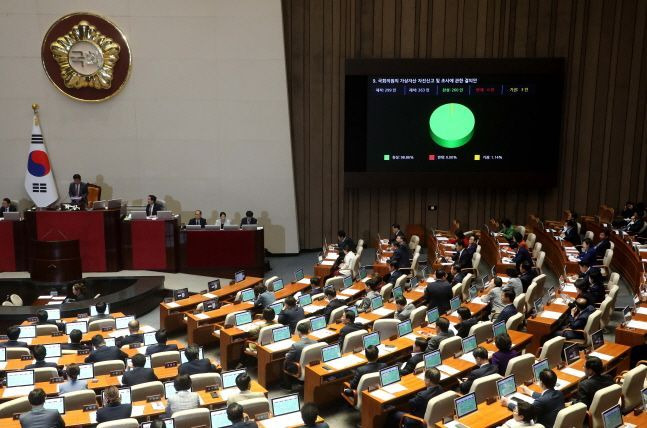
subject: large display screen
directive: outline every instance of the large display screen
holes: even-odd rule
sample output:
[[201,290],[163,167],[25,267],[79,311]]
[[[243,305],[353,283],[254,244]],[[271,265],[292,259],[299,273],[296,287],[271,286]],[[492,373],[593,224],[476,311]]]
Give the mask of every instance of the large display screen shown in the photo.
[[563,78],[563,59],[439,59],[435,60],[350,60],[346,62],[345,113],[345,176],[348,185],[385,184],[390,180],[402,185],[404,177],[424,179],[447,179],[447,184],[507,184],[512,186],[531,182],[538,185],[554,185],[558,168],[561,131]]

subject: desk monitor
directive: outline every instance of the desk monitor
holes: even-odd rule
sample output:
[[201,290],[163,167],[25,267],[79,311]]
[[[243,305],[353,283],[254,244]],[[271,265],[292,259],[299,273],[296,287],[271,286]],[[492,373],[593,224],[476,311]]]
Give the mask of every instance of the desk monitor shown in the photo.
[[573,363],[578,360],[579,360],[580,357],[579,352],[579,348],[577,344],[573,344],[565,348],[564,351],[566,364],[569,365]]
[[414,275],[409,282],[409,289],[412,290],[416,288],[419,282],[419,281],[418,277]]
[[321,264],[323,261],[323,257],[322,253],[319,253],[318,256],[318,264]]
[[272,336],[273,342],[277,342],[285,340],[290,339],[291,336],[289,326],[284,326],[282,327],[278,327],[273,329],[272,332]]
[[[225,224],[224,226],[223,224],[222,230],[231,231],[237,231],[241,229],[240,225]],[[254,225],[254,228],[256,228],[256,225]]]
[[157,341],[155,336],[156,332],[147,332],[143,334],[144,341],[144,345],[147,346],[157,344]]
[[274,417],[281,416],[287,414],[299,412],[300,410],[299,394],[295,393],[284,396],[271,399],[272,414]]
[[218,290],[221,288],[220,279],[214,279],[216,280],[209,281],[208,284],[208,290],[209,292]]
[[501,398],[506,397],[515,393],[516,391],[516,386],[514,374],[507,376],[502,379],[496,381],[496,385],[499,397]]
[[119,317],[115,318],[115,328],[116,330],[127,329],[128,327],[128,323],[131,321],[135,320],[135,316],[125,316],[123,317]]
[[210,414],[211,428],[224,428],[232,426],[234,424],[227,418],[227,410],[225,407],[224,409],[211,411]]
[[477,340],[475,335],[471,335],[461,340],[463,341],[462,342],[462,346],[463,354],[467,354],[473,351],[478,345]]
[[403,291],[401,286],[397,286],[392,289],[392,293],[394,301],[400,298],[401,297],[403,297]]
[[491,279],[491,275],[489,274],[485,274],[481,279],[481,288],[483,289],[487,287],[487,285]]
[[[147,355],[145,356],[146,360],[144,367],[145,368],[152,368],[151,365],[151,360],[150,355]],[[126,362],[127,362],[127,366],[132,367],[133,367],[132,360],[131,358],[128,358]],[[180,353],[183,358],[184,358],[183,362],[186,362],[186,358],[184,357],[184,353],[183,351]]]
[[632,318],[632,307],[630,306],[626,306],[623,310],[623,314],[624,320],[625,322],[629,322]]
[[[188,362],[188,360],[185,354],[185,351],[181,351],[180,354],[181,360],[181,364]],[[203,350],[203,346],[199,346],[198,359],[201,360],[204,358]],[[150,356],[147,356],[147,358],[150,358]]]
[[554,287],[550,287],[548,290],[549,301],[553,301],[554,300],[556,296],[555,292],[555,288]]
[[109,199],[107,202],[107,207],[110,209],[121,208],[122,204],[122,199]]
[[535,312],[538,316],[543,310],[543,307],[542,298],[540,297],[534,301],[533,306],[535,310]]
[[327,346],[323,348],[322,349],[322,361],[325,363],[341,357],[341,350],[339,344],[335,344],[333,345]]
[[365,349],[369,346],[373,345],[377,347],[380,343],[380,339],[379,332],[374,332],[363,335],[362,340],[364,348]]
[[539,376],[541,372],[545,370],[550,369],[548,359],[544,359],[537,362],[532,365],[533,377],[534,375],[535,382],[539,382]]
[[283,289],[284,287],[284,283],[282,279],[280,278],[272,282],[272,288],[273,292],[277,292]]
[[294,282],[298,282],[305,278],[304,273],[302,266],[294,271]]
[[399,369],[397,365],[394,365],[383,369],[379,371],[379,375],[381,387],[385,387],[392,384],[396,383],[400,381],[400,373]]
[[350,287],[353,285],[353,281],[351,276],[345,276],[343,279],[343,289],[345,289]]
[[435,323],[439,318],[439,311],[437,307],[435,307],[426,312],[426,318],[428,323],[431,324]]
[[455,412],[458,418],[461,418],[467,415],[477,411],[477,406],[476,397],[474,392],[465,395],[454,400],[455,408]]
[[382,307],[383,307],[383,300],[381,295],[379,295],[372,298],[371,299],[371,310],[376,310]]
[[367,274],[366,268],[364,267],[360,267],[359,272],[359,276],[360,280],[362,280],[366,278]]
[[78,378],[80,380],[90,379],[94,378],[94,371],[93,364],[91,363],[87,363],[85,364],[79,364],[79,370],[80,370]]
[[20,370],[18,371],[10,371],[6,372],[6,384],[7,388],[14,387],[34,385],[34,370]]
[[62,353],[61,352],[61,345],[59,344],[47,344],[43,345],[46,351],[46,358],[57,358],[61,357]]
[[202,228],[202,226],[198,224],[188,224],[185,226],[186,230],[201,230]]
[[401,322],[397,325],[398,337],[402,337],[412,333],[413,329],[411,320],[408,320]]
[[112,346],[116,346],[116,340],[117,339],[108,337],[109,338],[104,338],[104,343],[105,341],[106,346],[110,347]]
[[64,397],[53,397],[51,398],[46,398],[43,407],[46,409],[50,409],[58,411],[58,413],[62,415],[65,414],[65,408]]
[[85,320],[81,321],[69,322],[65,324],[65,331],[67,335],[69,335],[71,331],[76,329],[77,330],[81,331],[81,333],[87,333],[88,328],[88,324]]
[[604,343],[603,330],[600,329],[592,334],[591,336],[591,340],[592,344],[594,350],[597,349],[603,345],[604,345]]
[[204,312],[208,312],[216,309],[218,305],[218,300],[216,299],[212,299],[203,302],[203,310]]
[[179,300],[187,298],[189,296],[188,289],[189,288],[181,288],[183,289],[174,290],[173,294],[174,298],[174,300]]
[[131,220],[144,220],[147,218],[146,211],[131,211],[130,216],[131,216]]
[[255,297],[254,290],[252,289],[246,289],[241,292],[241,301],[244,302],[253,301]]
[[247,311],[243,312],[242,312],[235,314],[235,325],[238,326],[251,323],[252,321],[252,316],[251,312]]
[[[118,389],[121,401],[120,400],[121,404],[131,404],[131,391],[130,387],[123,387]],[[106,398],[105,393],[105,389],[102,393],[102,400],[103,406],[105,406],[107,401]]]
[[6,212],[3,214],[3,218],[8,221],[19,221],[21,213],[19,212]]
[[619,428],[624,425],[622,413],[621,409],[619,404],[616,405],[607,410],[603,411],[602,416],[604,428]]
[[19,339],[23,339],[34,338],[36,337],[36,326],[34,325],[30,325],[28,326],[19,326],[20,332]]
[[170,220],[173,218],[173,214],[172,211],[162,210],[164,211],[157,211],[156,218],[159,220]]
[[436,350],[428,353],[423,354],[424,365],[425,369],[428,369],[436,367],[442,364],[442,360],[440,351]]
[[478,290],[476,286],[471,286],[469,289],[469,297],[470,301],[476,298],[478,294]]
[[298,297],[298,306],[302,307],[303,308],[304,307],[312,304],[312,296],[309,294],[304,294]]
[[164,382],[165,399],[169,399],[172,395],[173,396],[178,393],[177,392],[174,386],[174,381],[166,381],[168,382]]
[[500,321],[500,322],[493,324],[492,329],[493,327],[493,336],[496,337],[502,334],[503,334],[507,333],[506,322],[504,321]]
[[48,320],[60,320],[61,318],[61,310],[59,309],[45,309],[48,315]]
[[461,301],[459,296],[455,296],[457,297],[453,297],[450,301],[450,310],[453,311],[457,310],[460,306],[461,305]]
[[424,266],[422,269],[422,278],[428,278],[429,276],[429,268],[428,266]]
[[236,283],[240,282],[244,280],[246,276],[244,270],[240,270],[240,271],[235,272],[234,277],[234,282]]
[[276,302],[272,304],[268,307],[272,308],[277,316],[279,315],[283,308],[283,302]]
[[311,318],[310,323],[312,332],[313,331],[315,331],[323,329],[327,327],[325,316],[319,316]]
[[[93,304],[91,307],[90,305],[90,316],[93,317],[98,315],[95,304],[94,306]],[[108,304],[106,304],[106,308],[104,314],[110,314],[110,305]]]
[[[246,225],[241,225],[240,228],[242,230],[258,230],[260,226],[256,224],[244,224]],[[226,226],[225,229],[225,230],[229,230]],[[234,228],[232,228],[232,230],[237,230]]]
[[6,360],[6,348],[4,347],[0,347],[0,362],[5,362]]
[[231,388],[236,386],[236,380],[237,376],[243,373],[246,373],[246,369],[240,369],[236,370],[233,370],[222,372],[222,379],[223,389]]

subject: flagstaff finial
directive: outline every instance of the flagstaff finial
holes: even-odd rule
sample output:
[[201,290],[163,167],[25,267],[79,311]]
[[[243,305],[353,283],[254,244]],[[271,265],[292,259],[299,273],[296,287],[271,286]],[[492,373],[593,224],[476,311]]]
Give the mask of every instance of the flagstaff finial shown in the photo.
[[39,107],[39,105],[35,103],[33,105],[32,103],[32,108],[35,114],[36,112],[37,114]]

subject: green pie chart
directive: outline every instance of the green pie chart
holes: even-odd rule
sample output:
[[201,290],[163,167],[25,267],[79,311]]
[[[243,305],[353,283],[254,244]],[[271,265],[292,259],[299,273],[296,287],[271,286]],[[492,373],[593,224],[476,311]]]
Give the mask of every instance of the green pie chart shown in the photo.
[[475,116],[469,108],[461,104],[455,103],[447,103],[436,108],[432,113],[429,119],[430,137],[439,145],[446,148],[457,148],[462,146],[469,142],[474,133],[475,121]]

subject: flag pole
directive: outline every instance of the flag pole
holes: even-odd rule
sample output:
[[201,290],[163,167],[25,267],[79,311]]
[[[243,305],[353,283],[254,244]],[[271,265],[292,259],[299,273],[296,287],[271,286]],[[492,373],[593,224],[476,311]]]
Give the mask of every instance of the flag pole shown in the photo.
[[39,124],[39,119],[38,114],[39,106],[37,103],[33,103],[32,105],[32,109],[34,113],[34,125],[38,126]]

